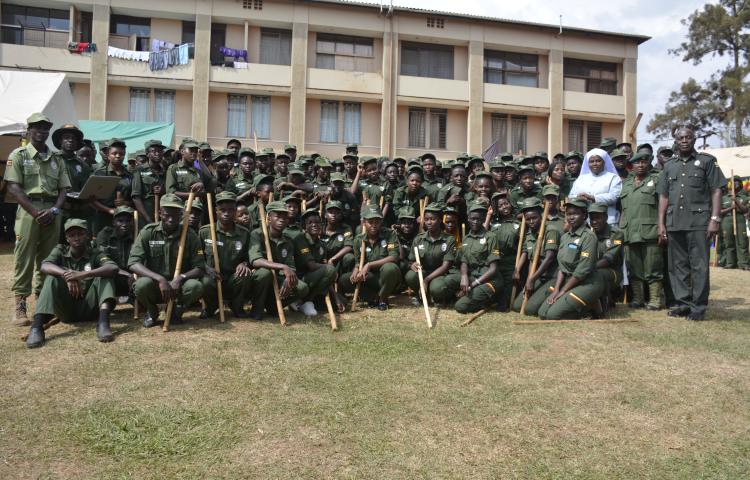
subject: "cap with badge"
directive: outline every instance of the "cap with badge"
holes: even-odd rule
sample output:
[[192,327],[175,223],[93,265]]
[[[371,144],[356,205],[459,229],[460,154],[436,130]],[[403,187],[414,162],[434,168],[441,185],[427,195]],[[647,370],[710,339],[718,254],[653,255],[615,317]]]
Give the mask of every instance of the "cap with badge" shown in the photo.
[[326,205],[324,210],[335,209],[343,210],[343,206],[341,202],[336,200],[331,200]]
[[521,211],[525,211],[535,209],[542,209],[542,203],[540,199],[536,197],[529,197],[520,202],[519,206]]
[[282,213],[288,213],[288,211],[286,207],[285,202],[281,201],[274,201],[269,203],[266,207],[266,211],[270,213],[271,212]]
[[237,198],[236,194],[232,192],[228,191],[222,191],[216,195],[216,202],[217,204],[223,202],[236,202]]
[[588,208],[588,212],[589,214],[594,213],[598,213],[605,214],[605,216],[608,212],[608,207],[606,204],[602,203],[592,203]]
[[327,157],[322,156],[315,159],[315,166],[318,168],[332,168],[333,166]]
[[116,217],[123,214],[126,214],[133,217],[134,209],[128,206],[124,205],[123,205],[119,207],[117,207],[114,211],[114,213],[113,217]]
[[364,219],[371,219],[378,218],[382,219],[383,217],[381,211],[377,205],[366,205],[362,210],[361,217]]
[[71,218],[66,221],[64,225],[64,231],[66,232],[73,228],[80,228],[84,230],[88,231],[88,225],[86,220],[75,218]]
[[271,147],[266,147],[261,150],[261,153],[264,155],[273,156],[271,157],[275,156],[275,153],[273,148]]
[[476,201],[472,201],[467,207],[467,211],[469,212],[480,211],[484,211],[488,210],[488,206],[481,202]]
[[588,209],[588,203],[586,200],[577,198],[570,198],[572,199],[568,199],[565,203],[565,206],[572,206],[580,208],[586,210]]
[[346,178],[345,174],[337,172],[336,173],[332,173],[330,176],[330,180],[332,183],[336,182],[340,182],[344,183],[346,182]]
[[424,211],[427,212],[432,212],[443,213],[446,207],[445,204],[438,202],[432,202],[425,207]]
[[541,192],[543,197],[548,195],[553,196],[559,197],[560,193],[560,189],[557,185],[551,184],[547,184],[542,188],[542,192]]
[[55,130],[52,134],[52,141],[54,146],[59,149],[61,148],[62,135],[66,133],[70,133],[74,135],[76,139],[76,144],[72,149],[77,150],[82,144],[84,135],[82,131],[75,125],[71,124],[66,124],[61,127]]
[[27,119],[27,125],[30,126],[34,124],[41,123],[46,123],[51,127],[53,124],[49,117],[42,113],[38,112],[36,113],[32,113]]
[[297,174],[298,175],[304,175],[304,173],[302,167],[297,163],[290,163],[288,167],[288,174],[289,176]]
[[178,197],[174,194],[166,194],[161,197],[160,202],[160,207],[167,208],[165,207],[177,208],[181,209],[185,207],[184,202]]
[[399,220],[404,219],[415,219],[416,215],[413,208],[407,206],[399,209],[398,212],[397,217]]
[[204,209],[203,203],[202,202],[199,198],[195,198],[193,201],[192,206],[191,208],[194,210],[198,210],[203,211]]

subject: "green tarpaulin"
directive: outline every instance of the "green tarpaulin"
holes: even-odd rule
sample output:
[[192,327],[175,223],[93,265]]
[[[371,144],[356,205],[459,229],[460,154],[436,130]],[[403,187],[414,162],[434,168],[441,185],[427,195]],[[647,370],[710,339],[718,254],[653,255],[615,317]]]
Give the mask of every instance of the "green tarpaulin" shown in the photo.
[[97,152],[99,148],[99,142],[113,138],[118,138],[124,140],[127,146],[127,151],[132,153],[138,150],[143,150],[145,142],[152,139],[159,140],[166,146],[171,146],[174,134],[174,123],[140,122],[118,121],[103,121],[81,120],[79,123],[81,129],[84,133],[84,138],[92,140],[96,144]]

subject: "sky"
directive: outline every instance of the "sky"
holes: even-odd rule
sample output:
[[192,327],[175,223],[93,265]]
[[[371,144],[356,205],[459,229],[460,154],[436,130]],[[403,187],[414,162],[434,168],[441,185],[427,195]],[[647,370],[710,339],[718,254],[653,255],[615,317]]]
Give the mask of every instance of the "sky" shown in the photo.
[[[561,14],[563,26],[586,28],[649,36],[653,38],[639,46],[637,94],[638,98],[638,111],[644,113],[637,132],[638,143],[648,141],[658,145],[667,143],[653,141],[653,135],[647,133],[645,127],[654,114],[662,111],[671,93],[690,77],[700,81],[708,79],[712,73],[727,63],[729,58],[710,59],[696,66],[689,62],[682,62],[681,58],[668,53],[669,48],[678,48],[687,35],[687,27],[679,22],[696,10],[701,9],[706,2],[693,0],[570,0],[561,1],[523,0],[512,1],[486,0],[394,0],[393,5],[486,16],[559,25]],[[713,137],[707,142],[714,147],[720,147],[720,139]],[[378,0],[370,0],[366,3],[378,3]],[[383,0],[387,5],[390,0]]]

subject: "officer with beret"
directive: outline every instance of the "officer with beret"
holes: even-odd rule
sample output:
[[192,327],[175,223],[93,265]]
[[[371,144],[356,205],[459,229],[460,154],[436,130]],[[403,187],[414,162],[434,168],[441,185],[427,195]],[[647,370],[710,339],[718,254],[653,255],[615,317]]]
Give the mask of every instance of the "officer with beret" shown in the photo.
[[[661,301],[664,276],[662,245],[657,233],[658,213],[658,193],[656,189],[659,181],[659,173],[653,170],[651,166],[652,157],[647,151],[634,154],[630,161],[633,174],[624,181],[620,196],[621,210],[620,227],[624,234],[626,261],[632,295],[629,305],[632,309],[645,307],[650,310],[657,310],[663,306]],[[646,304],[646,287],[648,291],[649,304]]]
[[44,324],[56,316],[64,323],[92,320],[98,316],[96,328],[97,336],[100,342],[111,342],[114,338],[110,326],[109,317],[115,306],[115,294],[113,278],[117,271],[117,266],[105,253],[90,244],[91,238],[86,221],[79,219],[69,219],[64,226],[66,242],[55,247],[42,263],[41,270],[46,275],[42,289],[36,304],[36,310],[27,340],[27,348],[41,347],[45,342]]
[[203,293],[201,278],[204,274],[205,264],[201,242],[196,231],[188,228],[180,276],[175,276],[177,258],[180,240],[180,224],[184,213],[185,203],[174,194],[166,194],[160,201],[160,221],[145,226],[140,232],[133,245],[128,262],[129,269],[140,277],[135,281],[134,289],[136,298],[146,309],[142,325],[147,328],[155,326],[159,317],[159,304],[172,300],[176,302],[170,323],[181,323],[184,309],[198,301]]
[[135,280],[133,275],[128,269],[128,261],[134,240],[134,210],[127,206],[122,206],[115,209],[112,225],[104,227],[98,234],[95,240],[96,246],[113,261],[118,265],[118,273],[114,278],[115,291],[117,296],[130,296],[132,292],[132,286]]
[[669,312],[669,316],[684,317],[696,321],[704,318],[709,296],[709,250],[711,241],[720,230],[721,188],[727,182],[716,162],[716,158],[706,153],[699,153],[694,149],[695,135],[690,128],[680,128],[674,133],[678,151],[676,156],[665,165],[657,185],[657,191],[660,195],[658,229],[659,237],[668,241],[669,269],[670,282],[677,306]]
[[4,180],[7,185],[9,193],[14,196],[19,206],[15,224],[16,242],[14,250],[14,276],[11,288],[14,294],[15,306],[14,324],[21,326],[29,324],[26,309],[26,298],[32,293],[32,277],[36,270],[37,278],[34,290],[38,294],[41,289],[43,279],[39,270],[40,264],[50,253],[57,243],[61,226],[60,210],[65,199],[65,195],[71,185],[66,166],[55,158],[46,145],[52,123],[43,113],[34,113],[27,119],[29,143],[25,146],[17,148],[9,155]]
[[139,226],[154,222],[155,204],[156,196],[162,196],[166,193],[165,188],[166,173],[163,162],[163,156],[165,148],[161,141],[152,139],[145,142],[144,144],[148,160],[147,164],[140,167],[133,173],[132,190],[132,198],[135,208],[139,213]]
[[590,230],[586,223],[588,206],[586,201],[578,199],[567,200],[565,207],[566,221],[570,229],[562,235],[557,256],[557,276],[539,289],[547,292],[548,296],[539,308],[538,314],[540,318],[553,320],[582,318],[583,314],[590,311],[596,319],[602,315],[600,300],[604,290],[596,270],[596,264],[598,256],[598,243],[596,235]]

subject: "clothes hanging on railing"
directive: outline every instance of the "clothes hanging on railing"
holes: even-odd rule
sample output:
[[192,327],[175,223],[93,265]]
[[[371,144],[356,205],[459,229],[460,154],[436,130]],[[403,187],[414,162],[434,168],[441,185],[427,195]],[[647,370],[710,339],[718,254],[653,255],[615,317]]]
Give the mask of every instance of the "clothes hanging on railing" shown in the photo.
[[108,46],[108,56],[127,60],[149,62],[149,52],[145,52],[129,50],[126,50],[110,46]]
[[84,42],[69,42],[67,47],[69,52],[79,54],[88,53],[92,53],[97,51],[96,43]]
[[165,70],[176,65],[186,65],[189,63],[190,55],[190,48],[193,44],[186,43],[179,46],[164,50],[149,53],[149,70],[154,71]]
[[219,52],[226,57],[231,57],[236,60],[241,58],[244,62],[248,62],[248,54],[247,50],[243,50],[231,48],[220,46],[219,48]]
[[157,52],[163,50],[167,50],[175,47],[176,45],[173,43],[156,39],[151,39],[151,47],[150,51]]

